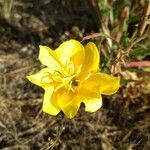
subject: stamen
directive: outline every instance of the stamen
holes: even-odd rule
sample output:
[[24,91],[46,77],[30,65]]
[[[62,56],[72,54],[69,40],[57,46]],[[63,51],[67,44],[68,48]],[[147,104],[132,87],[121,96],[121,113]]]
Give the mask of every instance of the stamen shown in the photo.
[[56,87],[54,91],[55,91],[55,92],[64,86],[63,82],[62,85],[61,83],[58,87],[57,85],[57,89]]
[[79,81],[75,78],[76,74],[75,74],[71,76],[69,76],[71,75],[67,73],[65,69],[60,71],[55,70],[55,72],[53,72],[58,74],[53,75],[55,74],[51,75],[50,73],[51,77],[52,79],[53,77],[53,81],[59,83],[57,82],[61,83],[56,87],[55,91],[56,91],[63,87],[67,89],[73,91],[71,92],[75,92],[76,89],[77,91],[77,86],[79,85]]
[[50,76],[50,73],[48,72],[43,73],[45,74],[41,79],[41,83],[46,84],[52,84],[53,82],[53,78],[48,77]]

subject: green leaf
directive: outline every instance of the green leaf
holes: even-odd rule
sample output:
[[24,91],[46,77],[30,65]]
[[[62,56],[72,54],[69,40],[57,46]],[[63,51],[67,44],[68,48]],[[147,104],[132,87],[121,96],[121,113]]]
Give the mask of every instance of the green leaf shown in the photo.
[[145,58],[146,56],[150,56],[150,44],[146,44],[148,45],[139,45],[141,46],[133,50],[130,54],[131,57],[135,59],[141,60]]

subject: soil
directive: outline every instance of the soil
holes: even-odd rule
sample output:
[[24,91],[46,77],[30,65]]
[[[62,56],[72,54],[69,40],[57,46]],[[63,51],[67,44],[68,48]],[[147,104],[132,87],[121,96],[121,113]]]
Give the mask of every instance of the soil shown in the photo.
[[[84,1],[78,0],[74,1],[62,0],[14,0],[9,19],[1,15],[0,20],[0,105],[0,149],[6,150],[47,150],[51,149],[68,150],[150,150],[150,119],[149,115],[150,111],[150,94],[143,91],[141,81],[130,82],[129,84],[122,86],[116,95],[109,96],[103,96],[103,105],[101,109],[94,113],[88,113],[84,111],[84,105],[81,106],[80,110],[75,118],[71,120],[67,119],[62,113],[55,117],[49,116],[41,111],[42,99],[44,91],[40,88],[28,82],[25,77],[30,74],[34,73],[43,67],[37,59],[38,53],[38,44],[50,46],[52,48],[56,48],[62,41],[73,38],[80,40],[85,36],[98,31],[98,27],[94,11],[90,4],[90,1]],[[2,3],[0,0],[0,8]]]

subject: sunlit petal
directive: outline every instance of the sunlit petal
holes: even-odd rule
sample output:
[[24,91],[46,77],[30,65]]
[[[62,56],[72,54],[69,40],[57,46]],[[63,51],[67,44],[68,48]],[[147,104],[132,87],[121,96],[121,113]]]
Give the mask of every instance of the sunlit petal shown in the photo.
[[91,42],[89,42],[85,47],[85,58],[81,69],[80,76],[81,78],[85,76],[90,72],[95,72],[97,71],[99,67],[100,55],[97,48],[95,44]]
[[98,98],[90,98],[84,99],[83,103],[85,104],[85,111],[91,112],[95,112],[96,111],[100,108],[101,108],[102,104],[102,100],[101,96]]
[[60,108],[64,113],[67,117],[71,119],[72,118],[75,116],[80,106],[81,101],[81,97],[80,97],[76,94],[71,91],[66,90],[63,88],[59,89],[55,94],[55,99],[57,99],[58,104]]
[[39,52],[39,59],[43,65],[44,65],[48,67],[53,70],[57,70],[60,69],[60,65],[59,60],[58,60],[56,55],[55,52],[56,51],[51,50],[49,47],[45,46],[39,46],[40,51]]
[[49,85],[51,85],[49,84],[53,81],[49,78],[49,75],[48,74],[52,71],[48,68],[45,68],[36,73],[26,77],[29,81],[35,84],[44,88],[45,87]]
[[45,91],[43,103],[42,109],[44,112],[49,114],[55,116],[60,112],[60,110],[57,106],[57,104],[55,105],[56,104],[51,102],[51,97],[54,90],[53,87],[49,87],[51,88],[47,88]]
[[75,72],[79,69],[84,60],[84,48],[81,43],[75,40],[70,40],[65,42],[64,42],[56,49],[56,53],[58,58],[60,61],[64,66],[69,66],[67,67],[71,66],[73,68],[68,68],[71,69]]
[[87,90],[92,91],[94,92],[103,94],[108,95],[114,94],[119,89],[120,85],[120,79],[117,77],[112,76],[104,73],[95,73],[97,74],[92,74],[88,79],[83,82],[82,83],[82,88],[86,89]]

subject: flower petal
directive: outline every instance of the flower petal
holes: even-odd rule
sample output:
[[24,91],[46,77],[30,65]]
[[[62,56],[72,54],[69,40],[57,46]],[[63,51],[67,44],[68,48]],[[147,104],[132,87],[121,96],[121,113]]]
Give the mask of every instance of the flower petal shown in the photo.
[[80,106],[81,101],[81,97],[77,97],[79,96],[77,94],[72,92],[73,91],[66,90],[65,88],[61,88],[55,92],[53,98],[54,96],[56,101],[57,100],[58,105],[60,108],[64,113],[67,117],[67,118],[71,118],[70,119],[74,117],[76,114]]
[[71,68],[68,68],[74,71],[75,73],[78,70],[83,62],[84,58],[84,48],[81,43],[75,40],[71,40],[64,42],[56,49],[56,53],[58,58],[64,66],[71,66]]
[[102,104],[102,97],[101,96],[98,98],[92,98],[83,100],[83,102],[85,105],[85,111],[91,112],[95,112],[96,111],[100,108],[101,108]]
[[117,77],[112,76],[104,73],[95,73],[97,74],[92,74],[87,80],[83,81],[81,87],[86,90],[88,90],[92,92],[92,91],[98,93],[108,95],[114,94],[119,89],[120,83],[120,79]]
[[49,114],[55,116],[60,112],[60,110],[57,106],[57,103],[56,105],[51,102],[51,97],[54,90],[54,88],[52,87],[48,88],[45,90],[45,91],[43,103],[42,109],[44,112]]
[[32,75],[26,77],[29,81],[35,84],[44,88],[45,87],[49,85],[51,84],[48,84],[52,82],[52,81],[48,76],[48,72],[49,74],[51,70],[49,68],[45,68],[36,73]]
[[59,60],[58,61],[56,54],[54,53],[56,52],[50,49],[50,48],[46,46],[41,46],[40,44],[39,49],[40,49],[39,54],[39,59],[43,65],[47,66],[48,67],[53,70],[59,70],[60,69],[60,65]]
[[[74,116],[75,118],[75,116],[77,113],[79,109],[80,105],[81,104],[77,101],[79,100],[73,100],[76,102],[73,102],[67,105],[66,106],[62,105],[62,110],[66,116],[70,119],[72,119]],[[78,99],[78,97],[75,98]]]
[[80,76],[84,76],[83,77],[89,73],[90,72],[95,72],[97,71],[99,67],[100,55],[97,48],[95,44],[91,42],[89,42],[85,47],[85,57],[81,70]]

